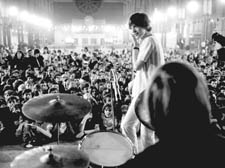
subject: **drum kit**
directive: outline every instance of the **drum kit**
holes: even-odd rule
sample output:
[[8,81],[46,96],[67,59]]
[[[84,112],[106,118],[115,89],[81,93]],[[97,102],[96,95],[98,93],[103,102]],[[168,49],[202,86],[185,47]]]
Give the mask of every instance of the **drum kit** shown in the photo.
[[[123,164],[134,156],[134,149],[133,145],[130,140],[126,137],[119,133],[115,132],[98,131],[87,135],[82,139],[79,145],[67,145],[59,144],[59,138],[57,145],[48,145],[42,146],[28,150],[21,154],[15,157],[15,159],[11,162],[10,166],[13,168],[83,168],[92,167],[95,165],[98,167],[117,167]],[[24,115],[30,119],[40,121],[57,123],[58,125],[62,122],[66,122],[72,118],[76,119],[80,119],[84,117],[92,108],[90,103],[86,100],[78,96],[70,94],[65,94],[57,93],[55,94],[48,94],[35,97],[30,100],[24,104],[22,110]]]

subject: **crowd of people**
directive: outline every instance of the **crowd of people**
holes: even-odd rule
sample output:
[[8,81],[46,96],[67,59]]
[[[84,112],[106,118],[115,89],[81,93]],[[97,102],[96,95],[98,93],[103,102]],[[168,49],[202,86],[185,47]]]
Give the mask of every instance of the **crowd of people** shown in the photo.
[[[42,49],[30,49],[25,52],[18,50],[15,54],[8,50],[3,46],[0,47],[0,67],[1,83],[0,87],[1,127],[0,137],[1,144],[12,143],[17,143],[22,144],[26,147],[30,147],[46,143],[57,140],[57,128],[56,124],[43,122],[34,120],[25,116],[22,110],[23,105],[33,97],[51,93],[59,93],[74,94],[88,101],[92,105],[92,109],[86,118],[85,126],[80,126],[85,122],[76,119],[60,124],[60,140],[75,140],[81,138],[85,135],[84,130],[111,130],[118,131],[120,122],[130,102],[130,97],[127,86],[129,81],[131,80],[132,74],[129,55],[130,53],[124,50],[119,51],[113,50],[94,50],[90,51],[87,47],[83,48],[79,53],[74,51],[55,50],[51,50],[46,47]],[[37,126],[49,132],[52,136],[47,136],[38,131]]]
[[[100,130],[121,132],[120,125],[122,120],[126,113],[131,102],[131,94],[129,93],[128,84],[133,79],[132,60],[132,52],[128,49],[121,50],[111,49],[89,49],[86,47],[79,52],[59,49],[50,49],[46,47],[38,49],[28,49],[24,51],[20,50],[13,52],[2,45],[0,48],[0,109],[0,141],[1,145],[10,144],[14,143],[23,145],[27,148],[57,140],[57,125],[54,123],[48,123],[40,121],[36,121],[24,115],[21,109],[25,103],[34,97],[50,93],[60,93],[75,94],[85,99],[92,105],[92,109],[84,120],[73,120],[60,124],[60,139],[73,141],[84,137],[86,130],[92,130],[96,131]],[[211,111],[215,131],[220,135],[225,136],[225,93],[224,74],[225,66],[224,62],[218,60],[218,56],[216,52],[189,52],[182,54],[177,51],[168,51],[164,53],[166,62],[178,61],[187,62],[193,66],[204,77],[207,82],[210,95]],[[49,132],[50,136],[47,136],[37,129],[37,127]]]

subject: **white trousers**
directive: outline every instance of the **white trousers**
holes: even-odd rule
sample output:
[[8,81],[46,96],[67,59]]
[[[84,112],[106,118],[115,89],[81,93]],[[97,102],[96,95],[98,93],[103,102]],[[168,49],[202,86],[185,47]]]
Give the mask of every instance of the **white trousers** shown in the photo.
[[[135,113],[135,104],[137,97],[134,97],[132,100],[130,105],[126,114],[121,122],[121,128],[122,134],[126,136],[130,139],[134,146],[134,150],[135,154],[142,152],[143,150],[149,146],[154,144],[157,142],[157,138],[155,137],[155,133],[154,131],[149,129],[142,124],[141,123],[137,117]],[[137,135],[137,132],[140,131],[140,136]]]

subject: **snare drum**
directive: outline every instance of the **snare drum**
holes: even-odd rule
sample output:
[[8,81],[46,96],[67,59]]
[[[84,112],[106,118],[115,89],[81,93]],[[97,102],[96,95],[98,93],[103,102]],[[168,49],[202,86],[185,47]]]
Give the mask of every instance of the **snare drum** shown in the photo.
[[100,166],[113,167],[115,167],[123,164],[134,156],[134,147],[131,141],[126,137],[118,133],[114,132],[95,132],[85,136],[79,145],[80,149],[84,151],[84,152],[88,154],[90,161],[90,162]]

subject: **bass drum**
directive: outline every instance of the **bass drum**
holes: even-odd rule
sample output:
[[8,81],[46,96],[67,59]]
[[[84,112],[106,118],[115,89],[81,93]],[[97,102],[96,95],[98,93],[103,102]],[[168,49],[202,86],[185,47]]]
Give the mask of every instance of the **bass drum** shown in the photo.
[[119,166],[123,164],[134,156],[134,147],[132,143],[128,138],[124,136],[119,133],[113,132],[95,132],[85,136],[79,145],[80,150],[84,151],[89,157],[91,163],[93,163],[102,167],[114,167]]

